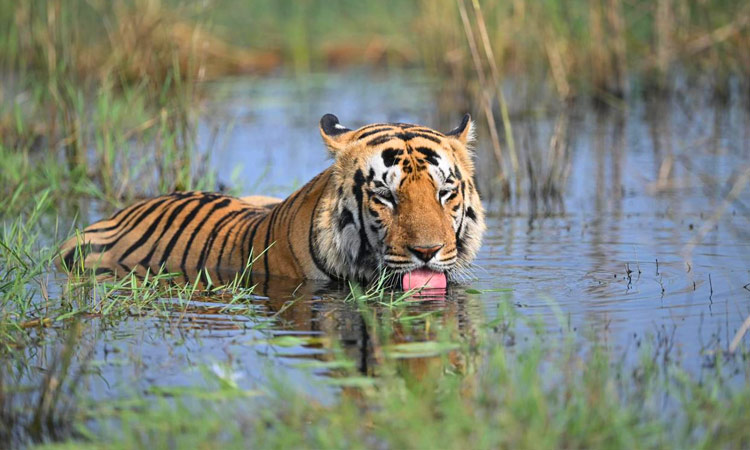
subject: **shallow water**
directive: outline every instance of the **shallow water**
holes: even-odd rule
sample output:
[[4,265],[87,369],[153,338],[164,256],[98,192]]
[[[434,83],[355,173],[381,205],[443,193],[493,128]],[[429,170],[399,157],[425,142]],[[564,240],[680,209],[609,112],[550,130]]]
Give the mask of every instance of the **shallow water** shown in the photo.
[[[483,324],[491,323],[506,304],[526,316],[540,318],[549,331],[569,330],[605,342],[618,351],[636,347],[647,334],[668,336],[691,370],[698,370],[706,359],[705,349],[725,349],[750,309],[750,186],[738,192],[750,169],[750,114],[737,105],[714,105],[701,99],[676,99],[631,104],[621,110],[599,111],[584,105],[573,109],[551,109],[540,114],[518,113],[513,119],[518,144],[544,160],[550,135],[564,123],[564,161],[570,161],[563,198],[534,206],[525,199],[502,203],[492,191],[492,155],[487,139],[481,132],[477,152],[479,176],[489,214],[488,230],[471,279],[428,301],[416,301],[405,310],[414,320],[394,320],[393,342],[415,342],[432,339],[441,328],[453,327],[458,339],[476,339]],[[200,385],[205,376],[197,368],[204,366],[249,388],[261,388],[272,378],[289,378],[295,386],[323,399],[336,390],[328,381],[332,365],[310,363],[333,360],[336,352],[343,352],[361,373],[377,374],[378,355],[355,303],[344,301],[346,291],[326,291],[314,286],[278,281],[265,288],[252,303],[252,313],[229,314],[214,302],[177,307],[166,317],[132,318],[107,326],[88,327],[98,376],[88,381],[95,398],[149,391],[154,386]],[[212,158],[222,184],[241,184],[246,192],[285,196],[330,164],[319,137],[316,121],[326,112],[336,113],[344,124],[354,127],[374,121],[405,121],[450,129],[455,123],[443,123],[434,83],[414,74],[384,77],[352,74],[291,80],[239,80],[216,83],[203,112],[200,139],[207,144],[218,129],[221,143]],[[507,337],[497,337],[499,345],[513,345]],[[452,118],[456,123],[464,111],[455,111]]]

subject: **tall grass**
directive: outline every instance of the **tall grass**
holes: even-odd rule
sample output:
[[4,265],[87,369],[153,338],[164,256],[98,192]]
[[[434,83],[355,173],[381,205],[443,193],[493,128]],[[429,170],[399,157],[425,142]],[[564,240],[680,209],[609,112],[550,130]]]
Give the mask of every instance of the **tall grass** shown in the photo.
[[547,179],[544,191],[563,192],[565,167],[549,171],[532,163],[541,158],[524,145],[510,118],[540,101],[535,91],[549,92],[564,102],[590,96],[604,103],[622,106],[623,97],[669,92],[680,78],[688,86],[712,86],[719,98],[726,98],[733,77],[745,85],[750,76],[750,8],[741,0],[628,2],[617,0],[533,1],[463,0],[357,3],[342,1],[219,2],[209,5],[179,1],[140,0],[108,2],[46,0],[31,3],[0,0],[0,68],[6,81],[0,95],[0,130],[6,150],[32,154],[34,149],[51,149],[73,173],[87,175],[110,201],[179,188],[213,188],[213,180],[197,154],[207,154],[195,144],[196,107],[203,79],[238,73],[266,74],[285,66],[295,73],[360,64],[421,67],[443,79],[445,91],[457,92],[448,108],[474,111],[488,130],[488,148],[495,161],[496,183],[505,198],[529,193],[537,180]]
[[750,60],[744,50],[750,38],[750,9],[742,0],[627,2],[615,0],[536,1],[448,0],[360,4],[341,1],[218,2],[208,7],[180,1],[141,0],[104,2],[46,0],[33,5],[4,0],[0,18],[4,31],[0,38],[0,56],[12,66],[53,67],[105,78],[115,72],[124,80],[153,83],[159,90],[175,62],[186,78],[241,72],[265,72],[284,64],[298,72],[355,64],[419,65],[453,77],[475,70],[470,46],[466,39],[460,5],[477,12],[478,51],[493,48],[493,78],[520,75],[551,86],[563,98],[584,93],[623,95],[631,88],[644,85],[632,79],[644,77],[646,85],[653,75],[673,76],[675,71],[719,77],[750,74]]
[[[112,203],[171,190],[195,188],[214,189],[215,183],[205,164],[209,149],[198,148],[196,141],[197,84],[205,71],[200,52],[191,50],[190,34],[177,42],[169,31],[180,24],[174,11],[163,8],[155,1],[100,3],[95,2],[50,0],[39,2],[3,2],[0,17],[7,33],[0,42],[3,77],[7,80],[0,105],[0,150],[15,170],[3,171],[2,193],[10,196],[27,188],[32,196],[46,182],[67,192],[94,194]],[[28,175],[32,167],[45,169],[31,176],[44,178],[45,182],[29,183]],[[194,34],[200,33],[200,25],[194,25]]]

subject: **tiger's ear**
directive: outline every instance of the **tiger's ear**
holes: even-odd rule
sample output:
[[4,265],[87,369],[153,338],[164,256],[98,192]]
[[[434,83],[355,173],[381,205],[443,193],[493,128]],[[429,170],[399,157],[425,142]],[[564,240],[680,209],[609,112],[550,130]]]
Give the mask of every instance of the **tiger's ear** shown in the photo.
[[349,142],[353,134],[353,131],[341,125],[338,118],[332,114],[326,114],[321,118],[319,126],[321,135],[326,146],[329,150],[334,155],[344,149]]
[[446,134],[455,138],[461,142],[465,146],[473,143],[475,137],[474,134],[474,125],[469,114],[465,114],[460,125],[451,131]]

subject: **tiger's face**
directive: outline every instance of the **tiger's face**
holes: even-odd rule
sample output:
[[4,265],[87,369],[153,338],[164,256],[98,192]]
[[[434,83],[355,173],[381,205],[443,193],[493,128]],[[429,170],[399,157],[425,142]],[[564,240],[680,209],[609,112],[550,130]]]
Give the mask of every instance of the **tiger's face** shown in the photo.
[[453,278],[473,260],[480,245],[484,227],[484,213],[473,179],[474,169],[468,145],[472,134],[472,126],[469,115],[465,116],[460,126],[446,134],[424,127],[407,124],[374,124],[353,131],[343,127],[335,116],[327,115],[321,119],[321,135],[335,159],[333,170],[334,195],[327,197],[317,224],[319,243],[327,249],[323,253],[330,269],[346,277],[371,280],[384,268],[399,275],[411,274],[443,280]]

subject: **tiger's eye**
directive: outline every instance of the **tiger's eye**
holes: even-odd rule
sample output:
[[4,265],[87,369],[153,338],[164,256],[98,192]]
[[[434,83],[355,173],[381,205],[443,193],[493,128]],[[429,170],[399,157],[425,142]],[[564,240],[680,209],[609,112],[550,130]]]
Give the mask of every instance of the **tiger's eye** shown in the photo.
[[395,203],[395,199],[390,191],[386,192],[375,194],[382,199],[391,203]]

